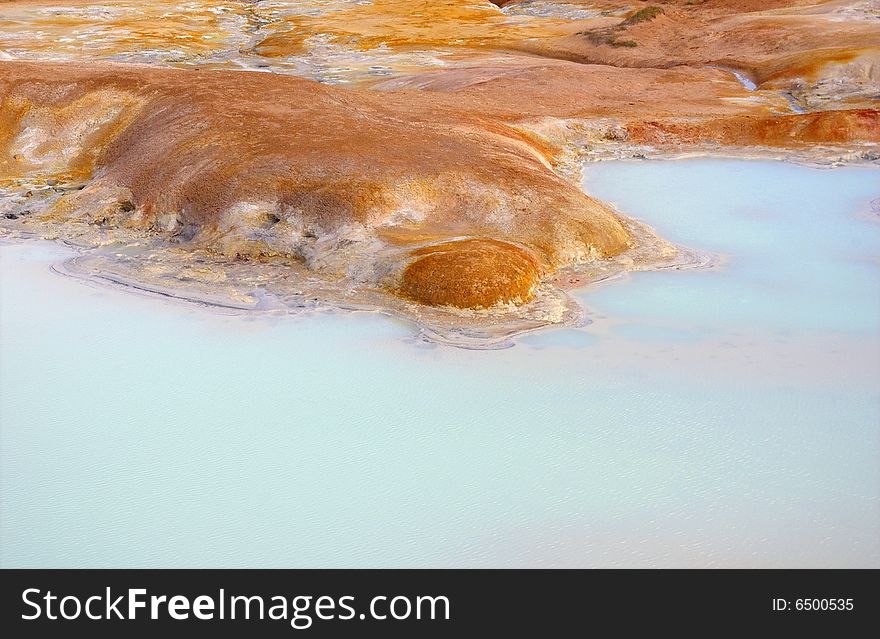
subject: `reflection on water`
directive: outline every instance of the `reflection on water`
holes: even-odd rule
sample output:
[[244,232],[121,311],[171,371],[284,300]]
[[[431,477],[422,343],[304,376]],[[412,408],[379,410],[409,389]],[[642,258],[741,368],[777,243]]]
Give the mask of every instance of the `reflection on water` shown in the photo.
[[880,277],[880,226],[863,214],[880,190],[877,169],[819,170],[777,163],[694,160],[683,162],[608,163],[589,167],[585,183],[588,191],[653,224],[665,237],[724,256],[718,269],[643,273],[579,294],[594,322],[587,327],[532,334],[507,351],[471,351],[412,341],[410,327],[373,314],[326,314],[293,318],[228,316],[80,283],[51,273],[47,264],[65,255],[63,248],[35,243],[1,246],[0,564],[16,566],[880,566]]

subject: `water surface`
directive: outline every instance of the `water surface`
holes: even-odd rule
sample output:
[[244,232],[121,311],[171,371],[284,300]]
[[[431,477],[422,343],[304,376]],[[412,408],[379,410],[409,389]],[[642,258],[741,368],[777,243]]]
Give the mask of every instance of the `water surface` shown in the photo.
[[49,264],[69,254],[54,244],[0,245],[0,564],[6,567],[201,566],[207,567],[476,566],[880,566],[880,228],[868,205],[880,192],[877,169],[814,169],[780,163],[698,160],[597,164],[586,171],[586,190],[653,225],[664,237],[723,256],[718,269],[642,273],[578,294],[593,324],[529,335],[505,351],[469,351],[414,341],[412,327],[375,314],[320,314],[302,317],[230,316],[82,283],[51,273]]

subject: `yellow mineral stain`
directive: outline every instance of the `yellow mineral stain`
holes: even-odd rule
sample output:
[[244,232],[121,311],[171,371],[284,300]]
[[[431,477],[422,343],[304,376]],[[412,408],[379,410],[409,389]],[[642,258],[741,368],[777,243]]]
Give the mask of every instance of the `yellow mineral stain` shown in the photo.
[[25,86],[4,97],[0,106],[0,152],[3,160],[0,164],[0,178],[17,177],[63,177],[67,180],[79,180],[90,176],[97,159],[106,147],[134,119],[141,101],[132,94],[110,90],[93,91],[71,100],[53,104],[34,104],[28,94],[41,89],[40,85]]

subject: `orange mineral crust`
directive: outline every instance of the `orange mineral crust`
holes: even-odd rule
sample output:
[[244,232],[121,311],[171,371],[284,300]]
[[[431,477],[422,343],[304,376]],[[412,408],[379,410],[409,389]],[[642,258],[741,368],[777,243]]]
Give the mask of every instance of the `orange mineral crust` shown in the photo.
[[527,301],[532,297],[540,276],[540,266],[532,253],[509,243],[486,239],[468,239],[424,247],[411,252],[417,257],[404,271],[401,284],[401,293],[417,301],[438,306],[452,306],[462,308],[488,308],[499,304],[517,304]]
[[818,144],[833,144],[844,145],[856,142],[880,143],[880,109],[849,109],[845,110],[824,111],[794,116],[744,116],[713,119],[698,123],[677,121],[636,121],[627,125],[628,136],[631,141],[649,145],[665,145],[690,144],[711,141],[724,146],[747,145],[779,147]]
[[[424,234],[434,238],[477,236],[521,244],[513,253],[529,256],[532,284],[537,271],[618,254],[628,248],[629,234],[610,211],[551,170],[543,157],[517,130],[458,114],[444,114],[414,106],[402,121],[379,94],[342,90],[291,77],[216,71],[192,72],[135,67],[79,66],[6,62],[0,66],[3,112],[0,171],[8,179],[59,178],[78,185],[58,198],[43,217],[138,229],[203,246],[232,257],[260,257],[297,260],[327,277],[355,276],[368,284],[396,288],[395,272],[409,260],[409,250],[424,244]],[[427,285],[433,276],[440,288],[449,286],[442,260],[434,260],[435,269],[420,266],[419,287],[408,289],[411,298],[442,305],[443,297]],[[497,282],[520,279],[521,261],[499,259],[499,250],[487,254],[487,267],[499,269]],[[522,297],[519,289],[497,293],[498,301]],[[470,252],[468,259],[476,265],[481,254]]]
[[288,291],[393,311],[448,313],[453,325],[467,317],[526,313],[530,327],[559,320],[567,303],[550,304],[560,281],[590,282],[618,271],[675,261],[676,248],[582,191],[578,172],[583,160],[700,153],[780,156],[820,162],[876,162],[880,156],[880,0],[528,0],[517,2],[478,0],[195,0],[184,2],[24,0],[0,3],[0,233],[57,237],[90,250],[108,246],[102,269],[125,259],[127,280],[187,287],[199,277],[200,296],[285,281]]

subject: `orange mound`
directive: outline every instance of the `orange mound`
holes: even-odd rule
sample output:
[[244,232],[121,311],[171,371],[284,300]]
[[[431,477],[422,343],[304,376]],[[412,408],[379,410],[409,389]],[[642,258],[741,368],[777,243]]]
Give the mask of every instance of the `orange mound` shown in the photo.
[[[31,183],[62,184],[33,220],[111,227],[234,258],[297,262],[325,279],[394,292],[425,304],[477,309],[529,300],[540,281],[558,268],[612,257],[630,249],[634,240],[610,209],[581,192],[576,173],[581,151],[600,157],[641,153],[645,144],[658,149],[745,147],[805,148],[832,144],[854,157],[871,158],[880,133],[876,88],[880,77],[880,31],[868,5],[830,0],[671,0],[657,3],[628,0],[562,0],[549,18],[498,8],[484,1],[444,0],[416,7],[406,0],[241,3],[230,0],[198,0],[183,7],[169,1],[110,0],[105,4],[29,0],[0,3],[0,183],[25,193]],[[344,85],[319,84],[293,74]]]
[[[551,170],[541,149],[515,128],[456,112],[438,113],[428,105],[411,104],[405,117],[382,94],[339,89],[288,76],[213,71],[195,72],[130,66],[44,64],[0,62],[0,100],[5,104],[0,129],[0,175],[13,179],[54,177],[82,187],[62,194],[49,213],[53,218],[103,224],[160,234],[177,243],[189,242],[230,256],[293,259],[330,278],[352,278],[357,284],[398,289],[393,274],[409,261],[408,251],[437,238],[479,236],[529,247],[536,265],[549,269],[617,254],[629,248],[629,235],[613,213]],[[525,299],[523,284],[514,277],[509,292],[500,291],[504,278],[496,280],[494,296],[499,300]],[[454,264],[433,257],[418,268],[420,273]],[[481,306],[491,299],[488,293],[449,299],[472,299]],[[533,267],[529,286],[533,285],[538,266]],[[448,280],[461,281],[460,270]],[[76,123],[89,123],[84,131]]]
[[405,268],[399,289],[403,295],[420,303],[436,306],[450,306],[476,309],[511,303],[523,303],[532,297],[540,276],[539,262],[532,253],[512,244],[484,238],[475,238],[427,246],[411,252],[417,258]]

